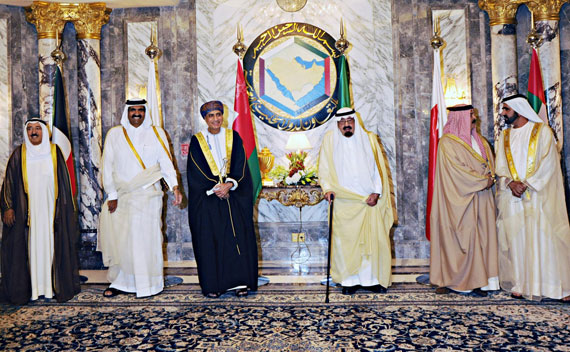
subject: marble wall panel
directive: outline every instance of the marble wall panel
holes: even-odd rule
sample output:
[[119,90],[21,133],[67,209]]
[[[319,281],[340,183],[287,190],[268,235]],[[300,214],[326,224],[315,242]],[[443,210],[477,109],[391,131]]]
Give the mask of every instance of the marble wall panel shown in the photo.
[[[127,99],[134,98],[146,98],[146,88],[148,80],[148,75],[149,57],[145,54],[145,50],[150,44],[150,37],[152,28],[157,28],[157,21],[146,21],[144,22],[126,22],[126,28],[127,46],[126,46],[128,62],[127,67],[127,80],[126,84],[127,90],[126,95]],[[160,47],[160,42],[156,44]]]
[[[196,0],[198,75],[198,96],[199,104],[212,99],[220,99],[232,109],[234,98],[236,66],[237,57],[230,51],[236,40],[236,27],[238,23],[242,25],[246,44],[250,43],[260,34],[272,25],[290,21],[310,23],[324,30],[334,37],[339,37],[340,13],[343,17],[347,30],[347,37],[352,46],[348,53],[355,109],[360,113],[367,128],[379,134],[383,141],[391,166],[395,167],[395,135],[393,113],[394,107],[393,74],[392,44],[391,31],[391,1],[380,1],[358,0],[349,3],[338,0],[309,2],[301,11],[293,13],[284,12],[273,2],[249,0],[236,0],[218,1]],[[275,165],[287,166],[288,162],[284,155],[288,151],[284,148],[290,133],[279,131],[256,120],[256,128],[260,148],[267,146],[276,157]],[[298,218],[297,210],[268,203],[262,199],[259,204],[259,222]],[[327,129],[336,127],[329,124],[305,132],[313,148],[309,151],[308,166],[315,165],[322,138]],[[322,207],[307,208],[307,212],[314,221],[327,220]],[[195,132],[205,128],[205,124],[199,115],[194,115]],[[230,111],[230,125],[235,114]]]
[[447,106],[451,106],[462,103],[467,104],[471,104],[471,96],[470,71],[467,52],[466,17],[465,9],[451,10],[432,10],[432,20],[435,24],[436,19],[439,18],[441,31],[441,36],[446,43],[442,50],[443,70],[443,78],[442,82],[444,87],[445,97]]
[[11,153],[12,126],[11,111],[11,96],[10,63],[8,54],[9,36],[8,27],[9,29],[9,19],[5,17],[0,17],[0,180],[3,180],[5,171],[6,165]]

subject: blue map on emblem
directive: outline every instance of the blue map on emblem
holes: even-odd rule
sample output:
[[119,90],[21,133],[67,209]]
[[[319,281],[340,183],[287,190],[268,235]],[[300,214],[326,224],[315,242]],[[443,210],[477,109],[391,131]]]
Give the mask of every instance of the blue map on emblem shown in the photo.
[[[266,68],[266,72],[280,93],[297,107],[293,110],[264,95],[264,99],[269,101],[284,110],[293,115],[296,115],[304,110],[304,109],[299,110],[298,108],[307,108],[307,105],[322,97],[325,89],[325,77],[324,70],[320,69],[321,74],[317,83],[313,85],[311,89],[304,95],[296,99],[293,92],[294,90],[283,83],[276,73],[269,68]],[[311,60],[305,60],[299,56],[295,56],[294,60],[299,66],[303,70],[309,71],[310,70],[314,72],[314,67],[317,66],[324,68],[325,64],[325,60],[319,60],[315,59]],[[281,72],[281,75],[285,75],[285,72]]]

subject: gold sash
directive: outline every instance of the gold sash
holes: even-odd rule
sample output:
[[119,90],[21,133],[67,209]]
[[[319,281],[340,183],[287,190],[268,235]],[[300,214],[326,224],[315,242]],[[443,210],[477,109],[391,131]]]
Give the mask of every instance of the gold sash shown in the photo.
[[153,125],[152,127],[155,134],[158,140],[171,161],[172,161],[172,158],[170,153],[168,149],[163,141],[160,136],[156,127],[156,126]]
[[146,167],[140,156],[134,147],[134,146],[131,141],[125,128],[126,127],[121,127],[123,128],[123,132],[126,140],[133,153],[139,162],[143,169],[146,169]]
[[[213,156],[206,140],[202,132],[196,134],[196,136],[203,154],[213,175],[219,177],[221,182],[223,182],[221,174],[220,176],[220,171],[217,166],[215,160]],[[227,159],[226,168],[226,173],[230,170],[231,160],[233,141],[233,131],[230,129],[226,129],[226,153]]]
[[[533,173],[536,167],[536,154],[537,148],[538,138],[540,131],[543,126],[543,123],[535,123],[531,132],[529,140],[529,145],[527,159],[527,165],[525,177]],[[509,170],[514,181],[520,181],[520,178],[515,167],[511,151],[510,144],[510,129],[506,129],[504,132],[504,150]]]

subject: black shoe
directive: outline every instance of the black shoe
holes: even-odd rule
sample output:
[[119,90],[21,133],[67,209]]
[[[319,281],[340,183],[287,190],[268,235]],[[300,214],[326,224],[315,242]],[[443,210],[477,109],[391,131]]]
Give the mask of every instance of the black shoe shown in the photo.
[[343,286],[342,289],[342,294],[347,295],[351,295],[355,293],[358,289],[361,286],[357,285],[355,286],[349,286],[347,287]]
[[438,287],[437,289],[436,287],[435,293],[438,294],[449,294],[451,290],[449,288],[445,287]]
[[384,287],[378,284],[379,285],[369,286],[371,287],[366,287],[366,289],[374,293],[386,293],[387,291],[388,290]]
[[239,289],[235,291],[236,298],[237,297],[246,297],[248,295],[248,291],[247,288],[242,288],[244,289]]
[[477,289],[473,289],[472,292],[476,295],[480,297],[487,297],[488,295],[488,293],[487,292],[480,289],[481,288],[475,288]]
[[511,293],[511,297],[515,299],[524,299],[524,297],[520,294]]

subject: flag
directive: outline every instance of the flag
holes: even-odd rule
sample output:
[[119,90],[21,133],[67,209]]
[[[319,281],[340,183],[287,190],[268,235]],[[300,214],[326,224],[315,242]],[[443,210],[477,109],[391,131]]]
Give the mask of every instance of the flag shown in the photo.
[[548,122],[546,106],[546,101],[543,84],[541,72],[539,59],[537,54],[536,49],[533,48],[531,60],[528,84],[528,90],[527,97],[531,106],[542,120],[548,125]]
[[146,97],[148,110],[147,114],[149,114],[153,125],[163,127],[163,119],[162,119],[159,88],[159,83],[157,77],[156,63],[154,59],[150,59],[149,64],[148,79],[147,84]]
[[232,126],[233,130],[239,134],[243,142],[248,166],[252,178],[253,188],[253,201],[255,202],[262,188],[262,182],[256,143],[256,138],[254,128],[245,81],[243,69],[240,61],[238,58],[234,106],[234,110],[237,114]]
[[55,80],[53,102],[52,129],[52,143],[56,144],[60,149],[66,162],[70,178],[70,182],[74,199],[77,193],[76,183],[75,168],[72,150],[71,137],[69,126],[69,122],[67,114],[65,89],[64,88],[62,76],[60,68],[56,64]]
[[338,89],[338,98],[339,102],[338,109],[346,107],[352,108],[350,96],[350,77],[348,65],[345,55],[341,55],[340,60],[339,78]]
[[439,139],[443,134],[443,128],[447,120],[446,106],[441,78],[440,63],[440,53],[437,48],[434,52],[434,66],[433,71],[432,94],[431,104],[430,125],[429,150],[428,183],[427,205],[426,220],[426,238],[430,241],[430,216],[433,192],[437,154],[437,147]]

